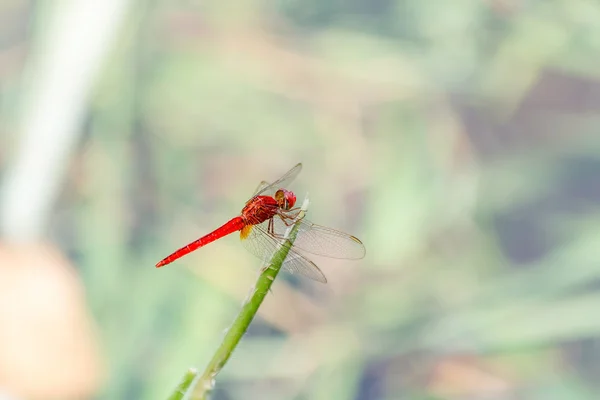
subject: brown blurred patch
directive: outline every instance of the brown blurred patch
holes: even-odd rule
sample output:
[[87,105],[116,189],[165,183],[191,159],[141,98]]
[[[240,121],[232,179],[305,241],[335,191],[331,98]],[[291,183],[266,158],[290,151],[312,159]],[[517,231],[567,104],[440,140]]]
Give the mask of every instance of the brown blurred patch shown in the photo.
[[577,136],[596,135],[594,131],[585,130],[579,125],[573,123],[577,120],[596,116],[600,107],[600,80],[594,78],[580,76],[551,69],[543,69],[511,113],[505,118],[499,119],[492,103],[484,102],[474,103],[468,96],[454,95],[452,103],[476,153],[482,159],[531,150],[545,146],[556,145]]
[[442,397],[451,399],[458,398],[462,399],[467,398],[482,398],[483,395],[487,399],[507,399],[513,388],[513,383],[507,378],[505,373],[495,366],[478,357],[462,356],[457,356],[444,359],[439,361],[433,369],[430,382],[430,389],[437,395]]
[[496,15],[504,17],[510,17],[519,12],[523,5],[521,0],[484,0],[487,5]]
[[0,387],[17,396],[30,399],[71,398],[86,398],[98,389],[101,376],[101,363],[98,345],[80,281],[69,262],[51,247],[39,245],[4,246],[0,247],[0,333]]

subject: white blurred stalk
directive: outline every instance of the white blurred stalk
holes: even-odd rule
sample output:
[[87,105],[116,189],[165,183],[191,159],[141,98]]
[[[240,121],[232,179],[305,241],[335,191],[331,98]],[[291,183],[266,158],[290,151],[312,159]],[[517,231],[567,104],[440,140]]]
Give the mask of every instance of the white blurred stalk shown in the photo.
[[0,200],[0,232],[8,241],[25,242],[39,240],[44,234],[48,224],[51,209],[60,190],[66,169],[76,144],[95,79],[123,21],[129,0],[72,0],[56,3],[50,23],[30,62],[29,69],[31,79],[28,101],[24,103],[19,122],[17,148],[12,163],[6,173]]

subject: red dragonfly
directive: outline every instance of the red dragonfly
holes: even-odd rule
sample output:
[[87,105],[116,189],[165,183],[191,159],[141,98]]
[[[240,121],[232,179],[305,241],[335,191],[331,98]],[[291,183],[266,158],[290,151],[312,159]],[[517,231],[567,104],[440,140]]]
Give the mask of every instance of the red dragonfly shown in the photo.
[[[270,184],[264,181],[259,185],[254,195],[246,203],[240,214],[212,232],[177,250],[156,264],[157,268],[164,266],[214,241],[239,230],[242,242],[250,252],[264,261],[268,260],[279,246],[285,241],[284,234],[288,227],[295,223],[301,211],[299,207],[295,207],[296,197],[293,192],[285,189],[297,176],[303,167],[300,162],[279,179]],[[300,274],[316,281],[326,283],[327,279],[320,269],[302,253],[307,253],[339,259],[362,259],[365,255],[365,247],[359,239],[353,236],[336,230],[311,223],[306,218],[302,218],[299,223],[296,239],[283,265],[288,272]]]

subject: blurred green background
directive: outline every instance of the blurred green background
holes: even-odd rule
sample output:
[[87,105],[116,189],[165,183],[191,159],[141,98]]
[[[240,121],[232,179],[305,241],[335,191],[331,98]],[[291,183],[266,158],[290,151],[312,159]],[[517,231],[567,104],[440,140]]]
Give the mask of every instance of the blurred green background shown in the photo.
[[204,368],[255,281],[260,263],[231,235],[159,271],[153,265],[170,252],[236,216],[260,180],[273,180],[300,161],[305,169],[291,188],[301,197],[310,193],[309,219],[357,235],[367,247],[367,257],[359,262],[314,258],[330,280],[326,286],[283,273],[217,383],[214,399],[600,399],[600,69],[600,4],[595,0],[464,0],[445,2],[406,0],[297,1],[49,1],[3,0],[0,4],[0,228],[0,393],[11,399],[165,399],[188,367]]

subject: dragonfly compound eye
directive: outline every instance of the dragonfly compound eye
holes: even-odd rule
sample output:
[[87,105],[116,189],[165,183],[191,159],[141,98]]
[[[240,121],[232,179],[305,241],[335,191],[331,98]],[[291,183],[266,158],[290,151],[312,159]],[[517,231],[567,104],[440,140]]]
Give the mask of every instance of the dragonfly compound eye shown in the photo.
[[294,193],[290,191],[283,189],[279,189],[275,194],[275,199],[277,202],[279,207],[284,210],[289,210],[294,206],[296,201],[296,197]]
[[286,191],[285,193],[286,203],[286,209],[290,209],[293,208],[296,202],[296,197],[294,193],[290,191]]

